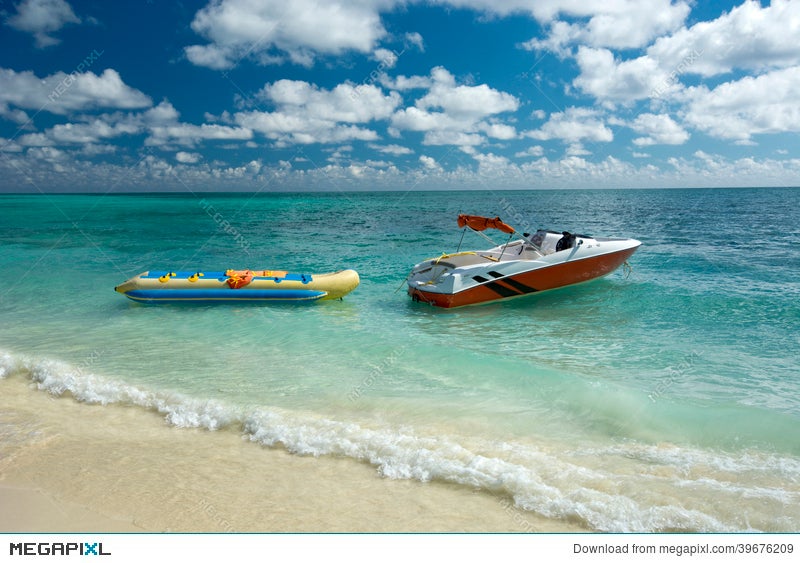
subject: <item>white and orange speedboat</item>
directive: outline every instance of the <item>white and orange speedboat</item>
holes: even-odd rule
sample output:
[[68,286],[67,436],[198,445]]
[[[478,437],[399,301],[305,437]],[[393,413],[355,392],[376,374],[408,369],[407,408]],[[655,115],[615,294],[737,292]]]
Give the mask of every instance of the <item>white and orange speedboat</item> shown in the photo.
[[545,230],[540,230],[531,235],[526,233],[521,236],[510,226],[499,219],[468,215],[458,215],[458,226],[483,235],[482,231],[492,228],[509,234],[508,242],[485,250],[452,253],[426,260],[414,266],[407,279],[408,293],[414,300],[445,308],[465,306],[512,298],[589,281],[609,274],[625,263],[641,244],[638,240],[632,239],[597,237]]

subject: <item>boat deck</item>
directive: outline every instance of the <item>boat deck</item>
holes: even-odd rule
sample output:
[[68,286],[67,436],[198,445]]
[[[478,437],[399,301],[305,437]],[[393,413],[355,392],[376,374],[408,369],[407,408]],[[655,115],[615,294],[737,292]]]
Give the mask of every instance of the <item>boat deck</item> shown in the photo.
[[470,251],[447,254],[429,260],[430,267],[439,266],[453,268],[466,267],[476,265],[484,265],[488,262],[503,262],[517,260],[535,260],[545,255],[529,244],[519,240],[511,243],[506,246],[502,246],[483,251]]

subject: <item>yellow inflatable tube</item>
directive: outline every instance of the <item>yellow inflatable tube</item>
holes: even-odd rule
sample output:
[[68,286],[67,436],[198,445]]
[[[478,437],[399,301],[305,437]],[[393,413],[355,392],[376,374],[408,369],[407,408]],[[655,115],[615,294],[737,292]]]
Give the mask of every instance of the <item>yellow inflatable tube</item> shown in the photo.
[[116,291],[135,301],[151,303],[165,302],[268,301],[308,301],[340,299],[354,290],[361,283],[357,271],[348,269],[336,272],[317,274],[300,274],[279,270],[175,271],[161,270],[144,272],[115,287]]

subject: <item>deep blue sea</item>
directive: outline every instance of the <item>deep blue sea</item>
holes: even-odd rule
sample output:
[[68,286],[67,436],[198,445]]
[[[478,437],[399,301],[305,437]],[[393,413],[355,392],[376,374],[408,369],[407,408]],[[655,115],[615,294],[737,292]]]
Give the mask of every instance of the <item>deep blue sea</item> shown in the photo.
[[[163,413],[169,425],[239,432],[260,447],[280,446],[301,455],[348,456],[374,465],[377,477],[446,481],[508,498],[525,510],[602,531],[800,531],[800,239],[799,189],[570,190],[566,191],[145,195],[0,195],[0,389],[20,379],[45,393],[67,394],[84,403],[136,405]],[[629,261],[632,268],[590,283],[500,303],[443,311],[409,300],[403,281],[414,263],[456,249],[462,234],[455,223],[458,212],[500,217],[521,230],[541,228],[638,239],[644,244]],[[221,270],[230,268],[283,269],[304,274],[356,268],[361,286],[342,301],[260,305],[141,305],[113,291],[114,286],[148,269]],[[489,246],[468,233],[461,250]]]

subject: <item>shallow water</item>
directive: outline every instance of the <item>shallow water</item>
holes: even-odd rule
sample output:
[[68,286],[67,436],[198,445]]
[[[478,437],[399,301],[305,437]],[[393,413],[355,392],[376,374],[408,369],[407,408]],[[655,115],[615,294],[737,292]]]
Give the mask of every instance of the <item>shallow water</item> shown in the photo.
[[[297,453],[342,455],[368,461],[387,477],[450,481],[511,496],[518,506],[551,518],[576,521],[594,530],[800,531],[800,383],[796,347],[800,341],[799,220],[793,211],[798,189],[668,190],[283,194],[271,195],[0,196],[0,375],[33,381],[39,389],[93,403],[125,403],[160,410],[174,426],[229,427],[264,445],[280,444]],[[405,294],[402,283],[412,264],[457,247],[461,234],[454,222],[458,212],[497,215],[523,231],[541,227],[642,240],[628,277],[621,270],[602,280],[503,303],[445,311],[414,303]],[[140,305],[113,292],[113,286],[146,269],[220,269],[245,267],[314,273],[352,267],[361,273],[362,285],[343,301],[276,305]],[[484,247],[486,242],[468,235],[464,246]]]

